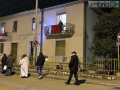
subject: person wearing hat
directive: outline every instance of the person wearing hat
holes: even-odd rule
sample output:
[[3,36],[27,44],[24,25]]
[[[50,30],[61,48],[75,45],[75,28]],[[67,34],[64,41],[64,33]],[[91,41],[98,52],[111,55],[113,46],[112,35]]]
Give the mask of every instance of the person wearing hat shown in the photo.
[[78,69],[78,65],[79,61],[78,60],[78,56],[77,56],[75,51],[73,52],[72,53],[71,59],[69,64],[70,72],[69,78],[68,78],[67,82],[64,83],[66,84],[70,84],[71,79],[73,75],[73,73],[76,81],[76,82],[73,84],[78,85],[78,77],[77,73]]

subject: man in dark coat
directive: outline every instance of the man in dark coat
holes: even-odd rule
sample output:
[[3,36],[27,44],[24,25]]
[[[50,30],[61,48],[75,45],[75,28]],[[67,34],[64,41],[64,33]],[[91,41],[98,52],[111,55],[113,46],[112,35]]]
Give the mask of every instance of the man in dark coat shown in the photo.
[[6,65],[7,63],[7,72],[4,74],[7,76],[11,76],[12,74],[12,70],[13,64],[15,61],[15,59],[12,55],[11,53],[7,60]]
[[2,61],[1,59],[2,64],[3,74],[5,74],[6,70],[4,70],[4,65],[6,65],[7,58],[6,54],[3,54]]
[[[37,71],[39,75],[38,79],[41,79],[42,77],[42,69],[45,61],[45,57],[41,51],[39,55],[40,56],[38,56],[36,64],[37,66]],[[40,71],[39,72],[39,70],[40,70]]]
[[63,27],[63,23],[60,19],[59,26],[60,24],[60,33],[62,33]]
[[73,84],[78,85],[78,75],[77,77],[78,65],[79,61],[78,60],[78,55],[77,57],[76,52],[72,52],[72,54],[71,59],[69,64],[70,72],[69,78],[67,82],[64,83],[69,84],[70,84],[71,79],[73,75],[73,73],[76,81],[76,82]]

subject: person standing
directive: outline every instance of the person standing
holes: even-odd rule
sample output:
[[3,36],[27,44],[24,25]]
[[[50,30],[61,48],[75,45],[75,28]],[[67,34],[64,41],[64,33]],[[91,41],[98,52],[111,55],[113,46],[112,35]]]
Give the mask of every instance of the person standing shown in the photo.
[[1,59],[2,64],[3,74],[7,73],[6,72],[6,70],[4,70],[4,66],[6,65],[7,58],[6,54],[3,54],[2,61]]
[[29,61],[26,54],[23,54],[22,59],[23,60],[20,60],[19,64],[21,65],[21,69],[20,76],[22,78],[27,78],[28,76],[28,69]]
[[11,53],[7,60],[6,64],[7,66],[7,70],[5,74],[7,76],[12,76],[12,70],[13,64],[15,61],[15,59]]
[[63,27],[63,23],[60,19],[59,26],[60,24],[60,33],[62,33]]
[[70,84],[70,82],[72,78],[73,74],[74,74],[74,75],[76,82],[73,84],[78,85],[78,77],[77,73],[78,69],[78,65],[79,61],[78,60],[78,55],[77,57],[76,52],[72,52],[72,54],[71,59],[69,64],[70,72],[69,78],[66,83],[65,81],[65,84]]
[[42,69],[45,61],[45,57],[41,51],[39,55],[40,56],[38,56],[36,64],[37,66],[37,71],[39,75],[38,79],[41,79],[43,77],[42,74]]

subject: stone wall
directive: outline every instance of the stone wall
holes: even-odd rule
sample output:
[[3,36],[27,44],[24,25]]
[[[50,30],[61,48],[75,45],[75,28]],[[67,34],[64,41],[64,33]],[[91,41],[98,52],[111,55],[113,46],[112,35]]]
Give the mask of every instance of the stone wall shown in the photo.
[[[99,74],[92,73],[84,72],[78,72],[78,76],[88,78],[100,79],[113,80],[117,80],[116,76],[115,75],[111,75]],[[58,70],[46,69],[48,70],[43,69],[43,73],[47,73],[57,75],[69,75],[70,74],[68,70],[68,72],[63,70]],[[32,72],[37,73],[36,68],[29,67],[29,72]],[[20,69],[20,67],[13,67],[13,70],[15,70],[19,71]]]

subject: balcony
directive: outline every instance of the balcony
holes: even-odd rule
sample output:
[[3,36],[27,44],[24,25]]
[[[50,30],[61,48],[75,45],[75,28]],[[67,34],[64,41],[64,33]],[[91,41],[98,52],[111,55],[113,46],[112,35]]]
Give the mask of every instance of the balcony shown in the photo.
[[64,24],[62,28],[62,32],[60,32],[60,25],[55,25],[47,26],[43,27],[45,28],[44,34],[45,32],[46,38],[47,39],[52,39],[65,38],[69,38],[73,36],[75,31],[75,25],[73,24],[67,23],[65,24]]
[[7,32],[1,33],[0,31],[0,42],[2,42],[8,40],[9,33]]

